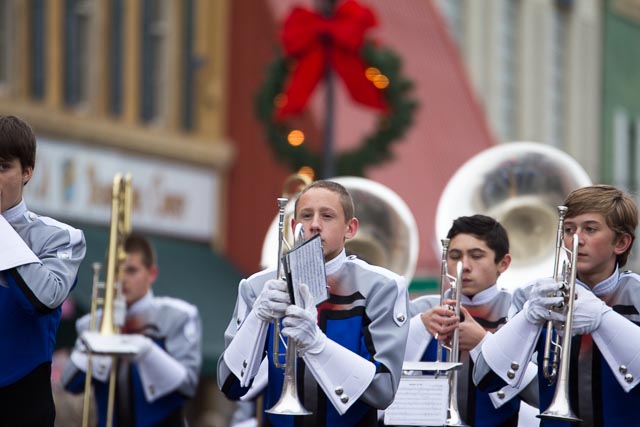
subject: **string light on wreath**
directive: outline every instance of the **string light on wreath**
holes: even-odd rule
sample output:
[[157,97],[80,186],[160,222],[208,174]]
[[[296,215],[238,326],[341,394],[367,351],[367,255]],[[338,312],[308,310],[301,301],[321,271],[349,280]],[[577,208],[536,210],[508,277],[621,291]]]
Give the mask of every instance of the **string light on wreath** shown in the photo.
[[313,152],[302,129],[295,129],[288,123],[288,119],[303,112],[312,93],[324,74],[325,67],[329,66],[343,81],[352,98],[360,104],[374,110],[379,116],[374,130],[363,138],[355,149],[338,153],[336,157],[336,174],[363,176],[366,168],[391,159],[391,144],[401,138],[412,123],[417,103],[411,96],[413,83],[401,74],[401,60],[392,50],[365,39],[364,33],[377,23],[372,11],[353,0],[341,2],[331,17],[324,17],[313,11],[295,7],[284,23],[282,41],[283,52],[277,55],[267,69],[265,80],[256,97],[257,118],[265,125],[267,139],[277,158],[295,170],[306,167],[313,171],[322,170],[322,153]]

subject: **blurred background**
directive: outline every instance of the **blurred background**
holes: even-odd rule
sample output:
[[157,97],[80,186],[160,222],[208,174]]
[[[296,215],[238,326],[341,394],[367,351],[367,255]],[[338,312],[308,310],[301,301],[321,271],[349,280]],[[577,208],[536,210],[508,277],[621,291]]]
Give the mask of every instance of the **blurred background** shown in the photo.
[[[300,131],[296,142],[325,157],[324,170],[295,167],[273,148],[272,136],[256,114],[256,97],[271,76],[269,65],[282,55],[281,34],[283,23],[295,5],[330,16],[340,2],[315,0],[0,0],[0,114],[16,114],[31,123],[38,137],[38,156],[33,179],[25,189],[29,209],[67,222],[84,230],[89,248],[75,291],[65,308],[54,366],[54,385],[67,351],[75,339],[74,320],[88,311],[92,282],[91,263],[104,260],[108,244],[111,180],[116,172],[132,172],[134,192],[133,228],[150,236],[158,251],[160,274],[154,293],[182,298],[198,306],[204,323],[204,360],[200,390],[190,407],[191,426],[226,426],[233,407],[215,387],[215,364],[224,347],[223,332],[232,313],[239,280],[261,268],[261,250],[287,176],[300,171],[315,179],[332,177],[329,163],[373,133],[380,113],[353,101],[340,78],[325,77],[314,89],[303,112],[287,122],[288,128]],[[435,222],[442,191],[463,164],[491,147],[528,141],[553,147],[573,157],[595,183],[612,183],[637,195],[640,177],[640,0],[360,0],[378,19],[364,37],[394,52],[400,60],[399,74],[413,85],[405,95],[415,102],[406,131],[393,140],[380,162],[366,164],[360,174],[388,187],[403,199],[415,218],[418,250],[410,287],[412,294],[438,292],[439,257]],[[57,389],[59,425],[70,426],[80,421],[80,403]],[[631,267],[638,268],[638,254],[632,254]]]

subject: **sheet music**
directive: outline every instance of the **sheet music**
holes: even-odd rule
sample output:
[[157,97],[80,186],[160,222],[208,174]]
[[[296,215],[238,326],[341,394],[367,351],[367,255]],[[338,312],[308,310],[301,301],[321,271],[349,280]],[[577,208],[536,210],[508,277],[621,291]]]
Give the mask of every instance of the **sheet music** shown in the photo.
[[14,267],[31,263],[38,263],[41,262],[6,220],[5,218],[0,215],[0,272]]
[[385,424],[409,426],[444,426],[446,422],[449,396],[449,380],[445,377],[436,379],[432,376],[420,375],[416,376],[402,376],[394,402],[386,409],[384,417]]
[[307,284],[311,293],[314,297],[316,305],[324,301],[329,298],[327,283],[325,266],[320,235],[316,235],[299,246],[294,248],[285,255],[285,261],[286,267],[290,276],[294,294],[294,300],[297,304],[300,300],[299,291],[299,285],[303,283]]

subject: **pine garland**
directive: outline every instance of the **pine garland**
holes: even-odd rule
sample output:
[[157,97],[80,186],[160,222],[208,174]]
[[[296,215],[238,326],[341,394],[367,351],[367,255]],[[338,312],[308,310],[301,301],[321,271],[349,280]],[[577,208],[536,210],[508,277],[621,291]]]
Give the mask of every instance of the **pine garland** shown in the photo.
[[[362,56],[367,66],[376,68],[389,79],[389,85],[382,91],[389,108],[389,112],[381,113],[373,133],[364,137],[357,148],[336,154],[336,176],[364,176],[366,168],[392,159],[391,144],[401,138],[412,124],[414,113],[418,104],[410,95],[413,83],[401,75],[401,59],[390,49],[376,46],[369,41],[363,45]],[[314,152],[308,148],[308,141],[298,146],[291,146],[286,139],[292,128],[285,122],[279,123],[274,120],[275,104],[274,100],[283,91],[290,67],[290,59],[278,54],[273,62],[268,66],[266,80],[256,96],[256,107],[257,117],[265,126],[267,139],[277,158],[297,171],[304,166],[310,167],[317,173],[322,170],[323,164],[322,154]]]

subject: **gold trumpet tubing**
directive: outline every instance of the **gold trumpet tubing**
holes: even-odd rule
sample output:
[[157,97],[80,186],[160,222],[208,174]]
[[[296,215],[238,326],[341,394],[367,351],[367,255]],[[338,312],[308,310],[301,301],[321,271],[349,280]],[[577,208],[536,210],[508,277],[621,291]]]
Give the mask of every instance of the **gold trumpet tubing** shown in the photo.
[[[100,273],[103,266],[99,263],[92,263],[93,275],[93,281],[91,302],[90,311],[90,319],[89,330],[94,331],[96,327],[96,315],[99,296],[99,288],[103,287],[103,285],[100,281]],[[92,368],[92,356],[90,352],[87,352],[87,366],[85,376],[85,383],[84,388],[85,392],[83,396],[82,426],[87,427],[89,424],[91,394],[86,390],[91,390]]]
[[116,335],[118,332],[113,315],[113,308],[116,295],[116,285],[121,275],[121,270],[125,255],[123,246],[124,239],[131,229],[131,223],[130,210],[132,205],[131,198],[132,194],[131,189],[131,177],[128,173],[125,178],[120,174],[116,174],[113,181],[111,218],[107,266],[104,296],[104,304],[103,315],[100,330],[101,335]]
[[[90,330],[95,327],[95,318],[98,299],[102,301],[102,315],[99,332],[103,336],[117,335],[124,316],[121,288],[122,267],[126,257],[124,249],[124,241],[131,230],[132,195],[131,174],[122,175],[118,173],[113,177],[111,213],[109,232],[109,244],[107,254],[105,280],[103,286],[99,281],[99,269],[94,266],[94,292],[92,296]],[[115,368],[117,364],[117,357],[113,355],[109,380],[109,389],[106,419],[108,427],[113,425],[113,411],[115,399]],[[83,427],[88,425],[89,398],[91,379],[91,356],[89,353],[83,412]],[[102,299],[98,295],[97,290],[101,285],[104,289]],[[119,317],[115,311],[120,309]]]

